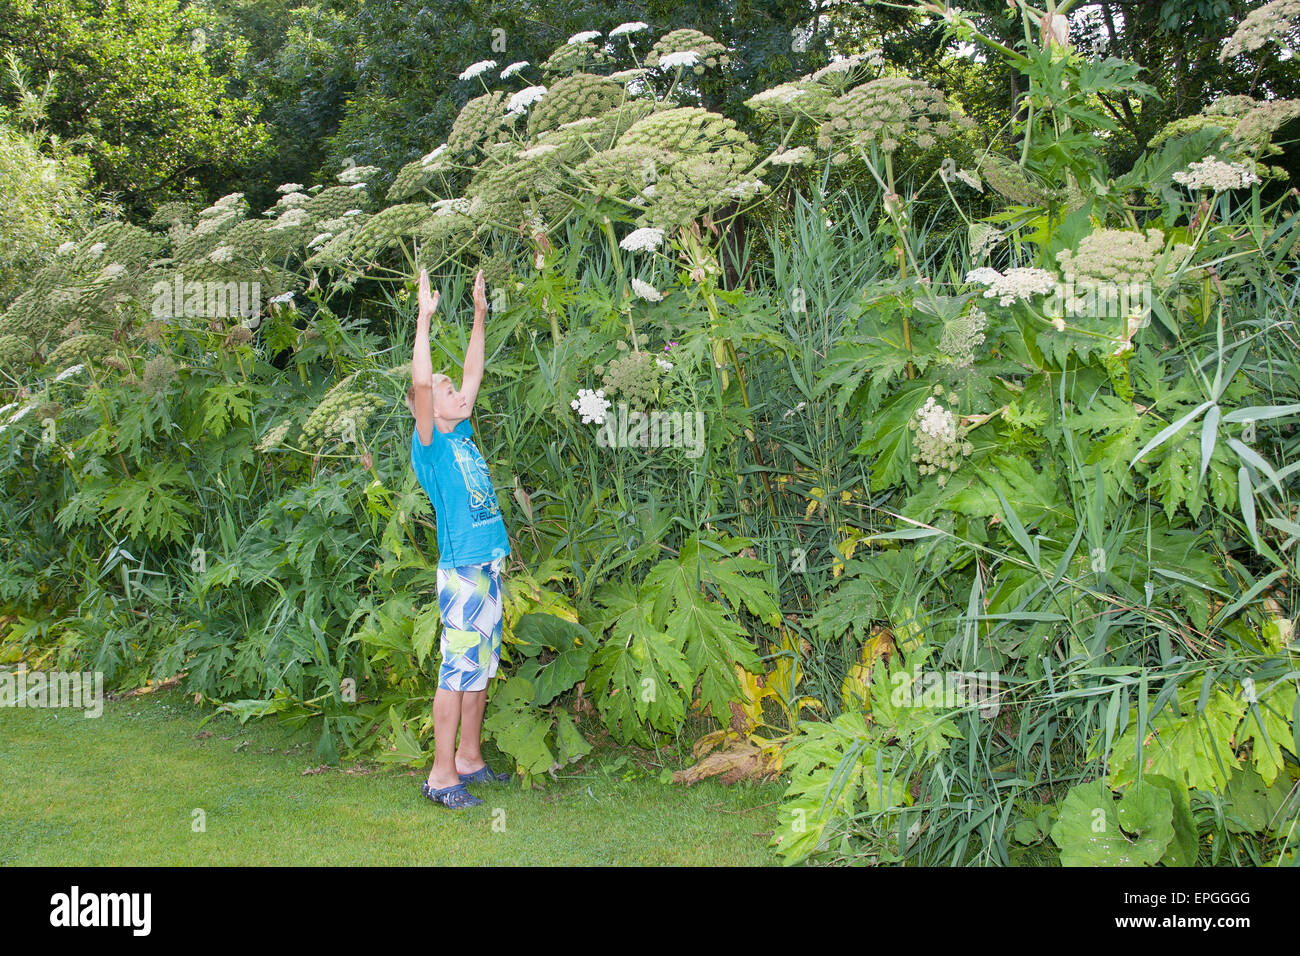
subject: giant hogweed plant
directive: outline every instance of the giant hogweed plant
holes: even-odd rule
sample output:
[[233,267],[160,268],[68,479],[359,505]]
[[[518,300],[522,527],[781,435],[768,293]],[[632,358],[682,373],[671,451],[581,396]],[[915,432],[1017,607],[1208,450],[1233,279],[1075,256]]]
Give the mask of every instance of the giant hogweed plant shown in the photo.
[[[1176,688],[1259,665],[1265,694],[1286,693],[1283,624],[1251,643],[1278,582],[1265,562],[1289,558],[1288,465],[1273,463],[1290,411],[1259,393],[1294,394],[1276,355],[1292,238],[1285,207],[1214,186],[1254,172],[1287,108],[1234,101],[1171,136],[1127,175],[1110,181],[1088,138],[1109,123],[1096,98],[1147,92],[1126,63],[1090,63],[1034,33],[1022,53],[986,41],[964,17],[931,8],[1031,77],[1024,133],[1014,152],[991,142],[973,171],[940,162],[975,142],[956,102],[861,55],[750,98],[771,152],[727,119],[688,103],[689,75],[720,65],[712,39],[686,29],[661,37],[645,64],[608,74],[589,40],[568,44],[538,69],[560,79],[511,93],[485,88],[486,60],[460,77],[486,89],[467,103],[444,142],[401,170],[383,203],[367,195],[374,168],[348,167],[330,187],[289,184],[260,221],[233,194],[200,211],[174,204],[154,216],[171,249],[149,276],[262,277],[276,298],[264,323],[148,323],[150,337],[185,352],[184,389],[222,443],[190,437],[226,463],[201,484],[203,504],[176,550],[129,561],[183,569],[194,626],[131,653],[158,678],[184,672],[188,687],[240,713],[322,720],[321,756],[367,752],[407,765],[427,762],[437,614],[431,611],[430,513],[402,462],[410,421],[375,404],[401,407],[380,342],[344,311],[380,291],[384,317],[403,314],[409,290],[384,291],[426,263],[453,288],[480,263],[494,286],[489,367],[479,419],[520,557],[507,575],[507,680],[493,693],[487,729],[530,777],[557,770],[586,752],[572,715],[593,689],[596,711],[618,739],[653,745],[695,706],[748,731],[765,724],[762,702],[778,703],[789,725],[809,709],[831,720],[799,724],[785,758],[800,819],[784,812],[776,845],[791,860],[831,845],[847,858],[1007,861],[1007,841],[1043,845],[1054,821],[1025,808],[1128,746],[1144,747],[1148,720],[1197,719],[1220,699],[1203,692],[1191,717]],[[876,184],[862,230],[891,247],[890,267],[853,300],[840,347],[796,377],[802,343],[782,319],[787,295],[724,289],[721,246],[736,211],[781,218],[770,198],[822,155],[823,185]],[[70,247],[0,321],[17,356],[137,384],[168,378],[154,345],[122,350],[148,287],[115,287],[138,272],[97,266],[99,259],[153,261],[157,238],[118,230]],[[866,488],[842,490],[852,503],[828,598],[755,555],[785,555],[789,530],[775,458],[791,450],[768,404],[789,384],[864,426],[856,449]],[[599,448],[569,400],[605,381],[633,396],[703,409],[708,423],[704,455]],[[1105,277],[1117,252],[1126,271],[1158,288],[1152,327],[1044,309],[1045,280],[1066,270]],[[902,694],[904,665],[998,669],[1017,680],[999,724]],[[965,219],[958,196],[987,188],[1008,200],[1004,212],[967,225],[969,262],[928,249],[925,211]],[[831,645],[862,648],[838,695],[809,699],[800,686]],[[94,465],[106,491],[146,463],[122,459],[108,411]],[[1243,832],[1216,790],[1174,781],[1170,815],[1179,789],[1228,834]],[[453,374],[465,333],[440,315],[435,361]],[[77,530],[130,513],[104,497],[81,499]],[[824,477],[812,476],[806,517],[841,510]],[[111,603],[95,560],[80,557],[86,592]],[[1289,780],[1290,756],[1272,750],[1255,772]],[[1235,725],[1227,741],[1245,761],[1264,747]],[[1056,15],[1021,6],[1019,15],[1059,37]],[[184,541],[222,542],[202,571]],[[1042,791],[992,786],[1007,775],[1049,782]],[[135,513],[147,520],[152,483],[136,484]],[[1266,306],[1255,329],[1239,317],[1253,295]],[[1134,796],[1162,829],[1163,800]],[[125,528],[163,542],[169,522]],[[1232,773],[1229,794],[1256,793],[1253,782]],[[183,457],[166,444],[143,448],[161,462]],[[777,610],[822,605],[808,622]],[[122,647],[125,629],[115,624],[101,646]],[[733,531],[766,528],[778,545]],[[116,539],[106,565],[124,569]],[[181,473],[165,489],[184,501]]]
[[[1294,575],[1296,461],[1284,458],[1300,407],[1289,349],[1294,347],[1294,198],[1262,199],[1268,136],[1292,115],[1287,103],[1262,110],[1263,137],[1238,136],[1241,110],[1215,112],[1170,134],[1122,177],[1106,177],[1090,137],[1113,127],[1094,97],[1149,94],[1126,63],[1090,63],[1069,51],[1051,13],[1024,6],[1027,54],[984,38],[970,21],[948,13],[957,35],[985,42],[1029,81],[1019,154],[962,171],[961,182],[994,188],[1010,202],[1005,212],[971,223],[967,268],[929,276],[912,266],[904,201],[882,204],[900,244],[898,275],[862,293],[818,389],[863,425],[856,452],[867,460],[883,526],[865,542],[905,547],[930,570],[921,594],[897,566],[890,582],[911,600],[883,601],[879,565],[896,550],[851,562],[842,585],[817,618],[822,627],[902,634],[897,655],[915,665],[1000,674],[1005,682],[998,719],[982,723],[969,702],[931,720],[958,719],[953,743],[908,746],[896,713],[875,719],[897,688],[871,682],[864,721],[850,705],[832,724],[802,724],[784,755],[793,775],[774,841],[783,857],[1003,863],[1046,850],[1068,863],[1189,865],[1206,852],[1222,863],[1225,843],[1244,853],[1238,834],[1261,833],[1280,861],[1295,859],[1298,700],[1291,594],[1277,585]],[[1083,296],[1130,287],[1151,298],[1108,310]],[[1101,807],[1110,827],[1088,827]],[[882,743],[904,752],[882,758]]]

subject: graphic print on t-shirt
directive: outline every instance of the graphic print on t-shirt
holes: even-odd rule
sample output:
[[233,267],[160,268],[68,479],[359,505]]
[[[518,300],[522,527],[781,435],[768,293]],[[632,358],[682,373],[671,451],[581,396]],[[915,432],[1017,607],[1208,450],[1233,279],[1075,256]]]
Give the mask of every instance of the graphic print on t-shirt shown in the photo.
[[486,463],[470,436],[448,435],[455,461],[460,469],[469,493],[469,506],[472,525],[476,527],[496,518],[501,513]]

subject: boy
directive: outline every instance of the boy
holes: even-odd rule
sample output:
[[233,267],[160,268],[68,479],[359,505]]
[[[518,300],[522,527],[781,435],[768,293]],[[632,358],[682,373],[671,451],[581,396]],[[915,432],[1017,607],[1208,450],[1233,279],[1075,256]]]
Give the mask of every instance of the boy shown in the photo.
[[484,802],[467,791],[465,783],[508,782],[512,775],[492,772],[481,755],[481,732],[488,681],[498,669],[502,634],[501,567],[511,548],[487,466],[474,440],[469,419],[484,373],[486,296],[483,271],[477,274],[473,291],[475,314],[459,392],[447,376],[432,373],[428,325],[440,296],[430,292],[427,270],[421,270],[418,286],[419,309],[407,404],[415,420],[411,451],[414,470],[435,509],[439,555],[437,586],[443,631],[440,645],[442,660],[434,702],[435,760],[421,793],[451,809],[471,808]]

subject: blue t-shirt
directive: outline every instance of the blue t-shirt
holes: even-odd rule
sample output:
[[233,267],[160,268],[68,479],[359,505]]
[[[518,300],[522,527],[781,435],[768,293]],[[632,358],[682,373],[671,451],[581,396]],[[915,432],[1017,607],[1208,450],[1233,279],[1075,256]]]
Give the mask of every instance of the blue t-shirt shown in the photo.
[[473,438],[472,427],[468,419],[459,422],[452,431],[444,434],[435,427],[430,445],[422,444],[417,427],[412,430],[412,462],[418,481],[428,495],[435,510],[439,556],[438,567],[448,568],[487,563],[511,553],[508,537],[495,492],[485,461]]

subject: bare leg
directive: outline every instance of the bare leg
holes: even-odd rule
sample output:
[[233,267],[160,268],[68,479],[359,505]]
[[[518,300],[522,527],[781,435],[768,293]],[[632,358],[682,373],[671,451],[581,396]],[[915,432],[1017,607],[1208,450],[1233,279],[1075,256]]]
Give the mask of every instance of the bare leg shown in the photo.
[[486,765],[481,753],[481,732],[486,702],[486,690],[472,692],[468,691],[462,693],[460,716],[460,741],[455,753],[455,768],[458,773],[472,773]]
[[[435,694],[433,708],[435,739],[435,760],[428,778],[429,786],[434,789],[443,789],[460,783],[455,760],[457,726],[461,718],[462,698],[474,695],[439,687]],[[481,725],[482,708],[479,712]]]

